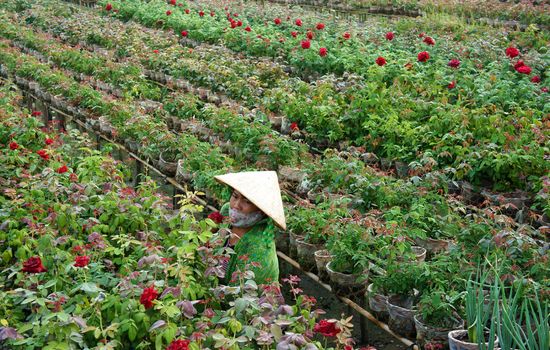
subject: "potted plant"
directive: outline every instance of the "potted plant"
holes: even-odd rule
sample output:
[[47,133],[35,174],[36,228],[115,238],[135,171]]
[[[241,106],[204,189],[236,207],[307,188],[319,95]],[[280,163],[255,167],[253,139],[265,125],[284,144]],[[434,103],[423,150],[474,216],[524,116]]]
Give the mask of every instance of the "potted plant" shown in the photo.
[[373,278],[373,284],[372,291],[382,295],[387,296],[387,308],[389,316],[389,327],[404,335],[414,335],[415,331],[413,306],[415,305],[419,294],[419,290],[424,284],[424,272],[426,268],[425,263],[409,262],[395,262],[387,266],[386,274]]
[[331,261],[327,263],[326,268],[330,281],[330,285],[335,293],[341,295],[346,295],[355,294],[365,290],[368,281],[369,271],[368,269],[369,261],[366,254],[370,249],[371,231],[365,232],[364,226],[348,224],[342,226],[338,235],[333,235],[327,243],[329,252],[333,256]]
[[417,306],[417,311],[414,316],[414,321],[417,334],[416,338],[419,345],[423,346],[428,343],[438,343],[446,346],[448,339],[448,335],[450,331],[463,328],[464,322],[457,313],[454,305],[463,295],[455,292],[454,293],[438,290],[423,295]]

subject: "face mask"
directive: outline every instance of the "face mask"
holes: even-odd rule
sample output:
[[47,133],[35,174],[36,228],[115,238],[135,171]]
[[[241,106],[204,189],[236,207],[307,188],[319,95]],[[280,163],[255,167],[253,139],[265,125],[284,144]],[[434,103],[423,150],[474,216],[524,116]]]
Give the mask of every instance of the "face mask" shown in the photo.
[[252,213],[246,214],[234,209],[230,208],[229,211],[229,216],[231,220],[232,226],[238,228],[246,228],[250,227],[254,225],[263,219],[264,219],[265,215],[262,211],[257,211]]

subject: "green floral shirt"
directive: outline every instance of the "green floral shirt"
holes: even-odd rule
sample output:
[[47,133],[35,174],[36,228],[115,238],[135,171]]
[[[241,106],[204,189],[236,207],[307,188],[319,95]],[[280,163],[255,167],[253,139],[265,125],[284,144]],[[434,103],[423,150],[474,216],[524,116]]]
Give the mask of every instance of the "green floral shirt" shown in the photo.
[[[279,276],[279,269],[274,236],[274,225],[271,218],[266,218],[255,225],[241,237],[233,249],[236,252],[230,258],[227,269],[225,279],[230,284],[235,284],[238,282],[231,282],[231,276],[236,270],[244,271],[245,265],[254,262],[259,264],[259,266],[249,266],[249,270],[255,273],[255,280],[257,284],[267,284],[278,280]],[[225,203],[222,207],[220,211],[222,215],[229,216],[229,203]],[[247,256],[249,260],[241,259],[238,258],[243,256]]]

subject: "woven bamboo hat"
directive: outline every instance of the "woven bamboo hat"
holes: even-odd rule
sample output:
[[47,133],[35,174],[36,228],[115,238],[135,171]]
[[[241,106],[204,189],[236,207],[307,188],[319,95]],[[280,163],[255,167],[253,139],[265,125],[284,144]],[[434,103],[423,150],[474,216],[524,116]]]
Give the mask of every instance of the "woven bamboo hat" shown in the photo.
[[215,176],[216,180],[231,187],[239,192],[268,216],[274,220],[275,224],[286,231],[286,223],[280,189],[276,171],[249,171],[251,172],[230,173],[228,174]]

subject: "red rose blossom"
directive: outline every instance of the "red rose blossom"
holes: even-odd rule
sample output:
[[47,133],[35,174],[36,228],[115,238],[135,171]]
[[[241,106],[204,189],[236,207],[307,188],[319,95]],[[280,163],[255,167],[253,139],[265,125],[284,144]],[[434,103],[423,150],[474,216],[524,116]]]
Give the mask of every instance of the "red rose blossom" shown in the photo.
[[394,33],[392,32],[388,32],[385,34],[385,38],[389,41],[393,40],[394,38]]
[[248,26],[247,27],[246,26],[244,30],[248,32],[251,32],[251,28],[252,27]]
[[309,31],[306,33],[306,37],[310,40],[312,40],[314,36],[313,32]]
[[296,38],[298,33],[299,32],[293,31],[292,30],[291,35],[292,37]]
[[319,23],[316,25],[316,29],[319,30],[321,30],[325,28],[325,24],[323,23]]
[[34,117],[41,116],[42,114],[42,112],[38,111],[33,111],[31,115]]
[[539,76],[534,76],[531,78],[531,82],[536,83],[540,83],[541,80]]
[[328,52],[326,48],[325,47],[321,47],[319,51],[319,54],[321,57],[325,57],[326,56]]
[[336,326],[335,322],[331,322],[326,320],[320,320],[314,327],[314,332],[318,333],[326,337],[335,337],[340,331]]
[[199,16],[202,17],[204,16],[204,11],[199,11]]
[[62,174],[68,171],[68,167],[65,165],[64,165],[60,167],[56,170],[57,173]]
[[243,21],[238,20],[240,21],[236,21],[238,22],[236,23],[238,27],[241,27],[243,23],[241,22]]
[[171,10],[167,10],[166,13],[166,15],[170,16],[172,14]]
[[456,87],[456,83],[457,82],[453,81],[447,85],[447,88],[450,89],[454,89]]
[[309,49],[311,44],[309,40],[302,40],[301,43],[301,47],[304,49]]
[[213,212],[208,215],[208,218],[212,220],[216,223],[219,224],[223,222],[224,216],[219,212]]
[[529,75],[532,71],[531,67],[524,65],[520,67],[519,67],[516,69],[518,73]]
[[156,49],[152,51],[154,52],[153,53],[157,54],[160,52],[158,51],[160,50]]
[[428,52],[424,51],[422,52],[420,52],[417,57],[419,62],[426,62],[430,57]]
[[46,272],[47,270],[43,265],[40,257],[36,256],[37,257],[32,257],[23,263],[23,267],[22,271],[24,272],[33,273],[39,273]]
[[434,39],[428,36],[426,36],[423,41],[425,43],[432,46],[436,44],[435,43]]
[[349,32],[345,32],[343,35],[344,39],[348,40],[349,39],[351,38],[351,34]]
[[385,58],[384,58],[380,56],[375,60],[376,64],[380,66],[384,66],[387,62],[386,62]]
[[452,59],[448,62],[448,66],[454,68],[458,68],[460,64],[460,61],[457,59]]
[[210,14],[211,17],[214,17],[215,16],[215,12],[211,11]]
[[298,26],[302,26],[302,22],[301,19],[296,19],[295,24]]
[[188,14],[190,13],[190,9],[185,9],[185,13]]
[[75,256],[75,261],[74,266],[77,267],[85,267],[89,264],[90,258],[89,256],[77,256],[76,258]]
[[54,143],[53,139],[49,138],[46,138],[45,140],[45,144],[48,145],[52,145]]
[[49,159],[49,154],[47,154],[47,151],[43,149],[42,149],[38,151],[37,152],[37,153],[42,159],[47,160]]
[[518,56],[520,52],[519,51],[517,48],[513,47],[508,47],[505,51],[507,57],[514,58]]
[[189,350],[189,348],[190,340],[180,340],[180,339],[172,341],[166,350]]
[[276,18],[275,17],[274,22],[276,25],[280,25],[282,21],[281,20],[280,18]]
[[154,287],[149,287],[144,289],[141,296],[140,297],[140,303],[144,305],[146,309],[153,307],[153,300],[157,299],[158,295],[159,295],[157,291],[156,291]]
[[549,91],[548,87],[544,87],[540,89],[542,90],[541,91],[545,93],[547,93]]
[[188,35],[188,31],[182,31],[181,34],[183,37],[187,37]]
[[12,142],[9,144],[9,148],[12,150],[15,150],[19,148],[19,146],[16,142]]
[[105,8],[106,11],[111,11],[112,9],[112,5],[109,3],[108,3]]
[[176,5],[176,0],[170,0],[170,4],[174,6]]
[[299,128],[297,123],[296,122],[292,122],[290,126],[290,130],[295,131],[299,131]]
[[521,67],[525,65],[523,61],[524,60],[518,60],[514,65],[514,69],[516,70],[520,67]]

